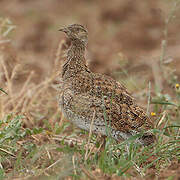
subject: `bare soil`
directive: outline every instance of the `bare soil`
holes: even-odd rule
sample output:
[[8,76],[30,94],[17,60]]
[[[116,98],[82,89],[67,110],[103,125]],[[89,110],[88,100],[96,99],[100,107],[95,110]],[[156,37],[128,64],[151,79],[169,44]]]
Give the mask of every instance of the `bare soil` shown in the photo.
[[[16,85],[14,91],[20,89],[29,72],[33,71],[33,82],[37,84],[47,78],[52,70],[54,64],[55,54],[58,44],[65,36],[57,30],[61,27],[68,24],[77,23],[83,24],[88,28],[89,34],[89,40],[88,49],[86,54],[90,67],[93,71],[107,74],[118,79],[114,72],[122,71],[122,69],[127,71],[129,76],[136,76],[139,84],[143,78],[154,83],[156,77],[153,73],[153,66],[161,54],[161,42],[164,38],[163,32],[165,27],[165,22],[172,5],[170,1],[157,0],[155,1],[121,0],[102,1],[98,0],[55,0],[51,1],[47,0],[0,0],[0,16],[9,18],[17,28],[10,34],[11,43],[1,46],[0,44],[1,51],[5,52],[5,58],[9,68],[9,74],[15,63],[23,64],[23,70],[18,72],[14,81]],[[170,65],[173,68],[175,68],[177,77],[180,81],[180,50],[180,35],[179,31],[180,27],[180,8],[176,13],[176,17],[168,26],[168,31],[166,57],[172,57],[173,60]],[[180,179],[180,167],[178,162],[172,162],[170,166],[159,173],[159,179],[166,179],[166,177],[172,176],[176,179]],[[163,83],[163,93],[167,92],[172,94],[172,87],[166,83]],[[155,173],[152,169],[146,179],[153,179]],[[138,93],[138,88],[134,89],[132,88],[134,94]],[[2,81],[6,82],[6,78]],[[111,178],[116,180],[116,177]]]

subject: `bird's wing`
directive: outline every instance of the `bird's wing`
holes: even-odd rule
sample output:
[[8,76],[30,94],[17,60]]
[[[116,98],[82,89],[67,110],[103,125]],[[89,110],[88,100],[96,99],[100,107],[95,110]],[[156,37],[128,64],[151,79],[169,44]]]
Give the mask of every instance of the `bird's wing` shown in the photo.
[[96,99],[103,99],[106,111],[107,116],[111,122],[112,127],[118,130],[123,131],[129,132],[134,130],[135,131],[147,130],[152,128],[153,124],[151,120],[140,106],[137,105],[134,99],[130,94],[125,87],[111,78],[104,75],[94,74],[94,94],[96,95]]
[[[71,82],[71,88],[76,90],[73,92],[80,92],[78,93],[74,93],[71,97],[71,105],[70,109],[73,109],[75,114],[78,114],[82,116],[87,117],[85,118],[91,121],[93,114],[95,108],[96,114],[95,119],[96,119],[95,123],[105,123],[106,119],[111,124],[112,128],[124,132],[136,131],[147,130],[152,127],[152,123],[150,119],[142,108],[136,104],[135,100],[132,97],[128,92],[126,88],[111,78],[107,76],[100,74],[87,73],[79,75],[77,79],[74,78]],[[70,95],[65,96],[70,98]]]

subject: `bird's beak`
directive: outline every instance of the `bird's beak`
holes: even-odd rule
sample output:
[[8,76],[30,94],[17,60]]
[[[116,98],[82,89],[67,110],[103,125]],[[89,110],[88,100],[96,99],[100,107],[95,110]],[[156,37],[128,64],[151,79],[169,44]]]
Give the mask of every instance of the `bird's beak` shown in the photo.
[[68,29],[66,28],[60,28],[59,31],[61,31],[65,33],[69,32],[68,31]]

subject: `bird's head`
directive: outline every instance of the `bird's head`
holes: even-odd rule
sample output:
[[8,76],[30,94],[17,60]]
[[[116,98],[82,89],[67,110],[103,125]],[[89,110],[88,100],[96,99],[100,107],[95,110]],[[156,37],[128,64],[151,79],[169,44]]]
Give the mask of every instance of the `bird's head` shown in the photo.
[[77,24],[73,24],[66,27],[64,27],[58,30],[61,31],[65,33],[66,33],[67,37],[71,40],[73,41],[78,40],[80,41],[86,45],[87,43],[88,37],[88,33],[86,29],[81,25]]

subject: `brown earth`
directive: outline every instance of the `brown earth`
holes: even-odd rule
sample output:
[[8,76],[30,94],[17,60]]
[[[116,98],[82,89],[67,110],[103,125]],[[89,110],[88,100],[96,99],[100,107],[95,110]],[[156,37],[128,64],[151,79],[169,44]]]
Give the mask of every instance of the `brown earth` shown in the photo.
[[[63,39],[65,39],[64,35],[57,31],[61,26],[74,23],[79,23],[84,25],[88,28],[89,34],[89,41],[87,55],[91,69],[94,71],[107,74],[119,78],[112,72],[117,72],[123,69],[127,71],[129,76],[136,75],[138,84],[144,76],[147,81],[150,81],[154,84],[156,78],[153,72],[153,67],[157,62],[161,53],[161,42],[164,38],[163,32],[165,28],[165,22],[172,5],[169,1],[158,0],[154,1],[122,0],[103,1],[99,0],[52,0],[54,1],[46,0],[0,0],[0,16],[9,18],[17,28],[9,35],[11,42],[6,45],[0,45],[1,51],[3,51],[8,68],[10,74],[15,63],[23,64],[23,71],[18,71],[17,76],[14,80],[16,85],[15,91],[21,88],[21,84],[24,82],[30,71],[34,70],[33,81],[36,85],[49,76],[54,64],[55,54],[58,44]],[[180,8],[176,13],[176,17],[168,26],[168,36],[167,40],[168,44],[166,51],[166,58],[172,57],[173,61],[169,65],[175,69],[178,80],[180,80],[180,53],[179,49],[180,45],[180,35],[179,31],[180,27]],[[161,172],[159,178],[164,179],[174,174],[178,178],[175,174],[180,173],[179,164],[177,162],[171,164],[169,169]],[[163,84],[163,92],[167,92],[172,93],[172,87],[167,83]],[[5,76],[1,78],[2,82],[6,82]],[[139,89],[133,89],[137,94]],[[152,176],[154,172],[151,172]]]

